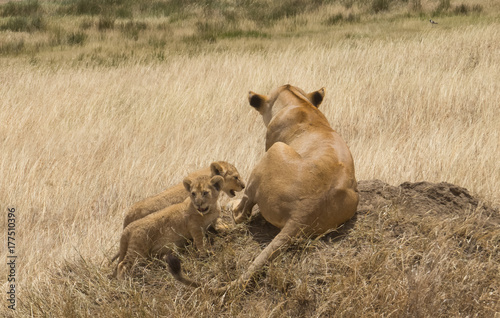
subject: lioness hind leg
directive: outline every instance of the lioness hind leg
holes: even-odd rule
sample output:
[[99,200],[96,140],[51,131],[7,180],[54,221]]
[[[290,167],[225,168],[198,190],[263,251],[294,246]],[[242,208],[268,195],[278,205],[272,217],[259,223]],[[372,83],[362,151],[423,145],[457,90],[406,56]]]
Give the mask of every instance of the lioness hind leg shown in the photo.
[[290,244],[291,239],[297,236],[301,232],[299,224],[289,220],[283,228],[269,244],[256,258],[250,265],[246,271],[236,280],[230,284],[229,288],[238,286],[245,288],[248,283],[256,272],[263,267],[266,263],[270,261],[280,254],[281,250],[285,248]]

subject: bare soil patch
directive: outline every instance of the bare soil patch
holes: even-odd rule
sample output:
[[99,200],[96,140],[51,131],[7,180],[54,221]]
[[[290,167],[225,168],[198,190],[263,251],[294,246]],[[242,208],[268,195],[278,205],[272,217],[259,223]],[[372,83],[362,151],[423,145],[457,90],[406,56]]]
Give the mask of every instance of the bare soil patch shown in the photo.
[[422,215],[431,213],[435,215],[446,215],[459,213],[463,211],[479,209],[481,213],[484,213],[489,216],[495,216],[498,211],[470,194],[468,190],[462,187],[452,184],[446,182],[434,183],[424,181],[415,183],[405,182],[396,187],[379,180],[363,180],[359,182],[360,200],[358,207],[358,213],[362,213],[383,207],[395,205],[400,206],[409,213],[418,214]]

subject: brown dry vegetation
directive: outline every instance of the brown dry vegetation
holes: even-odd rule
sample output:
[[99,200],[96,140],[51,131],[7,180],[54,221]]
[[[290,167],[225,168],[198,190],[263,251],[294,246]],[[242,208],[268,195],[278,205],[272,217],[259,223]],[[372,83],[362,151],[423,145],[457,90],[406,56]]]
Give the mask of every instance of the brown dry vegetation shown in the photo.
[[[215,41],[204,39],[192,16],[165,26],[161,17],[145,17],[149,27],[136,39],[124,37],[119,28],[100,32],[93,21],[83,44],[50,46],[55,17],[46,18],[47,29],[34,32],[0,31],[0,47],[6,48],[22,38],[23,44],[19,52],[3,51],[0,60],[0,209],[5,216],[8,207],[16,207],[17,309],[13,313],[2,300],[1,316],[68,317],[199,317],[390,317],[498,317],[500,313],[500,217],[499,213],[500,141],[500,55],[498,8],[488,2],[474,1],[484,8],[481,15],[442,14],[437,27],[431,27],[427,18],[441,1],[421,1],[421,12],[391,11],[374,14],[357,2],[350,8],[334,3],[320,10],[282,18],[261,29],[245,19],[238,20],[238,29],[263,32],[267,36],[230,38],[215,34]],[[249,89],[263,93],[287,82],[309,91],[326,86],[326,99],[320,107],[334,128],[346,139],[355,159],[358,180],[380,179],[394,186],[407,181],[448,182],[468,189],[473,198],[457,187],[430,185],[413,191],[411,186],[394,187],[378,182],[361,182],[363,199],[356,218],[335,232],[318,239],[299,239],[263,271],[246,292],[233,292],[223,297],[177,285],[160,261],[152,261],[138,278],[120,283],[107,277],[113,270],[107,259],[116,252],[125,210],[135,202],[179,182],[188,172],[220,159],[234,163],[246,179],[264,151],[264,127],[259,115],[248,106],[246,95]],[[237,277],[276,231],[257,217],[251,224],[238,226],[226,235],[210,233],[215,255],[199,260],[190,246],[178,253],[189,276],[216,287]],[[71,27],[80,28],[82,19],[97,21],[99,16],[81,16],[74,21],[62,16],[64,42]],[[358,13],[362,20],[335,24],[324,22],[339,13]],[[151,38],[161,39],[167,29],[173,36],[172,43],[156,46]],[[0,277],[7,277],[8,266],[0,265]],[[0,254],[0,264],[7,264],[6,253]],[[7,229],[7,217],[1,219],[1,229]],[[44,13],[57,11],[44,3]],[[2,279],[3,295],[9,284]],[[452,2],[450,12],[461,3]],[[0,243],[7,246],[6,233]]]

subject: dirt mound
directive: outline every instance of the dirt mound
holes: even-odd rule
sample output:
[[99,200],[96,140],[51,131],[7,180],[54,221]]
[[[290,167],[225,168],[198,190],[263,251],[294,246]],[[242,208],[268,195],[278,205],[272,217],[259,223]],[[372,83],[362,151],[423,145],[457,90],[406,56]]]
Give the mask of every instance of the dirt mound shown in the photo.
[[[398,186],[392,186],[380,180],[358,180],[358,186],[360,198],[356,215],[340,229],[333,232],[329,237],[341,236],[353,228],[358,216],[373,218],[372,212],[389,207],[395,207],[399,210],[412,215],[421,215],[434,216],[438,219],[444,219],[452,215],[464,215],[471,212],[482,215],[488,218],[491,224],[500,224],[500,211],[486,204],[477,198],[471,195],[467,189],[445,182],[438,183],[422,182],[411,183],[405,182]],[[248,226],[253,239],[261,243],[268,243],[281,231],[263,219],[256,206],[254,216]]]
[[474,210],[478,209],[482,212],[489,216],[498,216],[498,211],[486,205],[478,199],[472,196],[467,189],[445,182],[438,183],[422,182],[412,183],[406,182],[396,187],[379,180],[361,180],[358,184],[360,195],[360,201],[358,207],[358,213],[371,211],[385,207],[395,205],[404,207],[409,213],[424,214],[432,213],[439,214],[455,214],[461,211]]

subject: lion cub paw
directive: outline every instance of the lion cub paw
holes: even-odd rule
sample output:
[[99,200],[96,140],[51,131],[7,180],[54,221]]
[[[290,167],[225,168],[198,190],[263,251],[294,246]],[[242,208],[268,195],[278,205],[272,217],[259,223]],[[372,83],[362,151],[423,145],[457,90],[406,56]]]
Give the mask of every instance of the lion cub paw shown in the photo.
[[231,230],[232,227],[228,224],[220,219],[218,219],[214,227],[217,232],[220,233],[226,233]]
[[214,254],[213,250],[209,249],[205,250],[199,250],[198,253],[198,258],[201,259],[205,259],[210,257],[214,255]]

